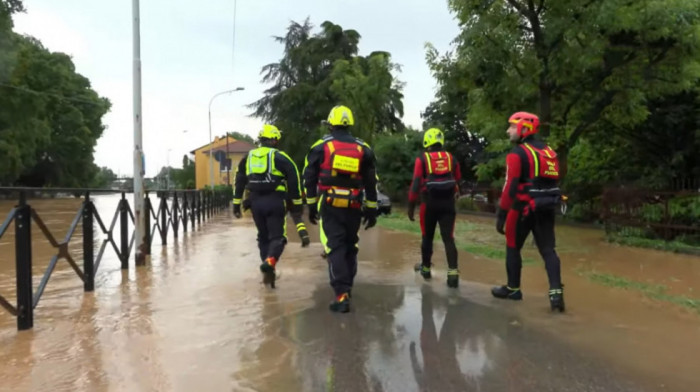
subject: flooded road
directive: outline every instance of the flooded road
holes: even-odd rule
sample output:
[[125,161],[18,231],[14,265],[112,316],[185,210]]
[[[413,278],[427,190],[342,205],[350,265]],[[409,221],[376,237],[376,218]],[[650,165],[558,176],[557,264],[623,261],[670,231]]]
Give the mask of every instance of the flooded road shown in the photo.
[[[635,292],[601,286],[579,275],[582,269],[628,274],[632,278],[670,286],[676,292],[686,292],[698,285],[698,258],[602,244],[599,232],[563,227],[559,229],[568,312],[563,315],[549,314],[546,298],[546,278],[541,263],[524,268],[525,300],[520,303],[498,301],[490,297],[489,285],[502,282],[504,264],[460,251],[461,287],[449,292],[444,283],[445,262],[439,244],[435,248],[435,279],[426,284],[411,271],[419,255],[419,237],[377,228],[361,233],[360,267],[353,292],[353,312],[343,315],[329,313],[327,306],[332,294],[319,242],[301,249],[296,233],[289,233],[290,241],[279,265],[281,276],[274,292],[261,286],[254,227],[249,217],[239,220],[224,214],[163,247],[155,238],[151,265],[122,271],[114,252],[107,252],[96,277],[95,293],[82,293],[82,283],[66,263],[60,262],[35,312],[35,329],[17,333],[14,319],[6,311],[0,314],[0,391],[552,391],[699,391],[697,355],[700,349],[700,315],[647,299]],[[1,242],[0,292],[14,304],[14,257]],[[36,244],[34,275],[36,280],[47,263],[38,254],[51,255],[52,251]],[[98,201],[113,212],[119,198],[109,197]],[[64,210],[63,234],[72,218],[68,204]],[[80,260],[80,235],[76,234],[74,259]],[[311,226],[312,241],[318,239],[316,227]]]

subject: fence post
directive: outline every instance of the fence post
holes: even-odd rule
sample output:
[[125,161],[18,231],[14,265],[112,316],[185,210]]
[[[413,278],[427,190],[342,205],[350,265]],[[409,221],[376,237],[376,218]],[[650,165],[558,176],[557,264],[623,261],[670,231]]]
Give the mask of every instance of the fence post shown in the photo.
[[194,232],[195,224],[195,197],[196,191],[193,191],[190,193],[191,199],[189,202],[189,208],[191,224],[191,228]]
[[209,191],[205,191],[203,195],[203,203],[204,215],[207,221],[210,217],[209,204]]
[[163,192],[159,192],[160,202],[159,211],[160,209],[161,229],[160,233],[161,237],[162,245],[167,245],[167,227],[168,223],[167,218],[168,211],[167,204],[167,194]]
[[207,191],[205,189],[200,195],[200,202],[202,213],[202,220],[206,222],[207,217],[207,213],[206,202]]
[[26,194],[23,190],[20,194],[19,204],[15,214],[15,237],[16,271],[17,311],[17,326],[18,330],[25,330],[33,328],[33,294],[32,271],[31,221],[31,208],[26,202]]
[[211,217],[210,204],[210,199],[211,191],[205,193],[204,204],[206,206],[204,206],[207,219],[208,221]]
[[147,254],[151,256],[151,250],[152,238],[151,234],[152,232],[151,215],[153,211],[152,206],[148,192],[145,192],[144,209],[144,221],[145,233],[144,231],[145,239],[145,246]]
[[197,214],[197,223],[198,227],[201,227],[202,213],[201,191],[196,193]]
[[82,224],[83,228],[83,256],[84,290],[86,292],[90,292],[94,291],[94,280],[95,276],[94,265],[94,239],[93,204],[90,198],[90,193],[86,191],[83,212],[83,220]]
[[182,220],[183,226],[183,232],[187,234],[188,218],[188,210],[187,212],[188,206],[188,200],[187,193],[188,192],[184,191],[182,196],[183,196]]
[[176,239],[178,238],[179,216],[178,212],[179,208],[179,206],[177,192],[173,192],[173,201],[171,209],[172,211],[172,220],[171,218],[173,228],[174,238]]
[[214,214],[214,208],[213,210],[214,204],[214,199],[215,191],[211,191],[209,194],[209,203],[210,219]]
[[121,269],[128,269],[129,249],[129,244],[128,221],[129,217],[127,208],[128,204],[125,196],[125,192],[122,192],[122,198],[120,202],[120,221],[121,243]]
[[669,227],[668,227],[671,222],[671,219],[669,211],[670,197],[666,197],[665,199],[664,197],[664,215],[663,219],[664,225],[664,241],[668,241],[673,237],[670,235],[674,233],[669,233],[670,229]]

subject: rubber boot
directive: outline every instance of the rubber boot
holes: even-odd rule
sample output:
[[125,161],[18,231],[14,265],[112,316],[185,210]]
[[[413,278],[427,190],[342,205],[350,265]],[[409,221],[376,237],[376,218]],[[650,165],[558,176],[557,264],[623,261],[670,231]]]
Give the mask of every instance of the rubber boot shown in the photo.
[[330,304],[329,308],[332,312],[347,313],[350,311],[350,299],[348,293],[344,293],[336,297],[335,301]]
[[523,296],[521,290],[518,288],[512,288],[505,286],[499,286],[492,288],[491,292],[494,297],[502,299],[522,300]]
[[557,310],[562,314],[565,310],[565,306],[563,294],[563,289],[549,289],[549,296],[551,311]]
[[447,276],[447,286],[451,288],[457,288],[459,285],[459,271],[456,269],[448,269]]
[[275,271],[276,259],[273,257],[269,257],[260,265],[260,269],[263,274],[263,283],[266,285],[270,285],[271,288],[275,289],[275,282],[276,276]]

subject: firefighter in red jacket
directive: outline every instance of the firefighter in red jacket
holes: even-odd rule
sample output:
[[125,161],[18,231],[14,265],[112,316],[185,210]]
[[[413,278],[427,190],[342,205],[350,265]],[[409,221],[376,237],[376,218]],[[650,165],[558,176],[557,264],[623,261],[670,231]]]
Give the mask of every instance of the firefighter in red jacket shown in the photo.
[[303,175],[309,210],[309,221],[313,224],[320,223],[320,238],[326,254],[329,267],[330,282],[335,292],[335,299],[330,305],[330,311],[345,313],[350,311],[351,290],[357,270],[358,232],[362,223],[367,230],[376,224],[377,211],[376,166],[374,154],[368,144],[350,135],[349,128],[354,125],[354,118],[350,109],[345,106],[336,106],[331,111],[327,120],[331,132],[312,145],[307,156]]
[[506,131],[515,146],[506,158],[506,179],[500,202],[497,223],[497,231],[506,236],[506,253],[507,285],[492,288],[492,295],[497,298],[519,300],[523,297],[520,283],[522,262],[521,249],[528,235],[532,232],[539,251],[544,261],[550,285],[549,296],[551,309],[563,312],[565,308],[560,271],[560,260],[555,250],[555,211],[562,197],[558,184],[559,180],[559,164],[556,153],[546,144],[534,138],[539,129],[539,119],[536,115],[525,112],[517,112],[509,118],[510,127]]
[[415,266],[425,280],[431,279],[431,259],[433,251],[433,241],[436,227],[439,223],[441,236],[444,243],[448,265],[447,280],[447,286],[454,288],[458,287],[459,280],[458,263],[458,255],[454,239],[454,231],[456,216],[455,197],[459,192],[458,184],[461,179],[460,165],[455,160],[452,154],[444,150],[444,135],[438,128],[431,128],[425,132],[423,144],[426,151],[415,160],[413,179],[412,185],[409,191],[409,203],[408,216],[410,220],[414,222],[414,210],[420,196],[421,199],[420,210],[420,222],[422,234],[422,242],[421,246],[422,262]]

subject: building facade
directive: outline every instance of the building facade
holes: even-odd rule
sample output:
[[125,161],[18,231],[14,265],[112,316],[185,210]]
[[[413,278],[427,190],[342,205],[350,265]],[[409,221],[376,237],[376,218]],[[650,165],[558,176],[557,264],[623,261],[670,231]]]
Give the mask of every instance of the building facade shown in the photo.
[[238,164],[245,155],[256,146],[247,142],[241,141],[229,136],[227,137],[216,137],[212,143],[198,148],[189,153],[194,154],[196,188],[201,189],[212,184],[210,173],[210,150],[212,154],[213,168],[213,186],[224,184],[228,184],[233,185]]

